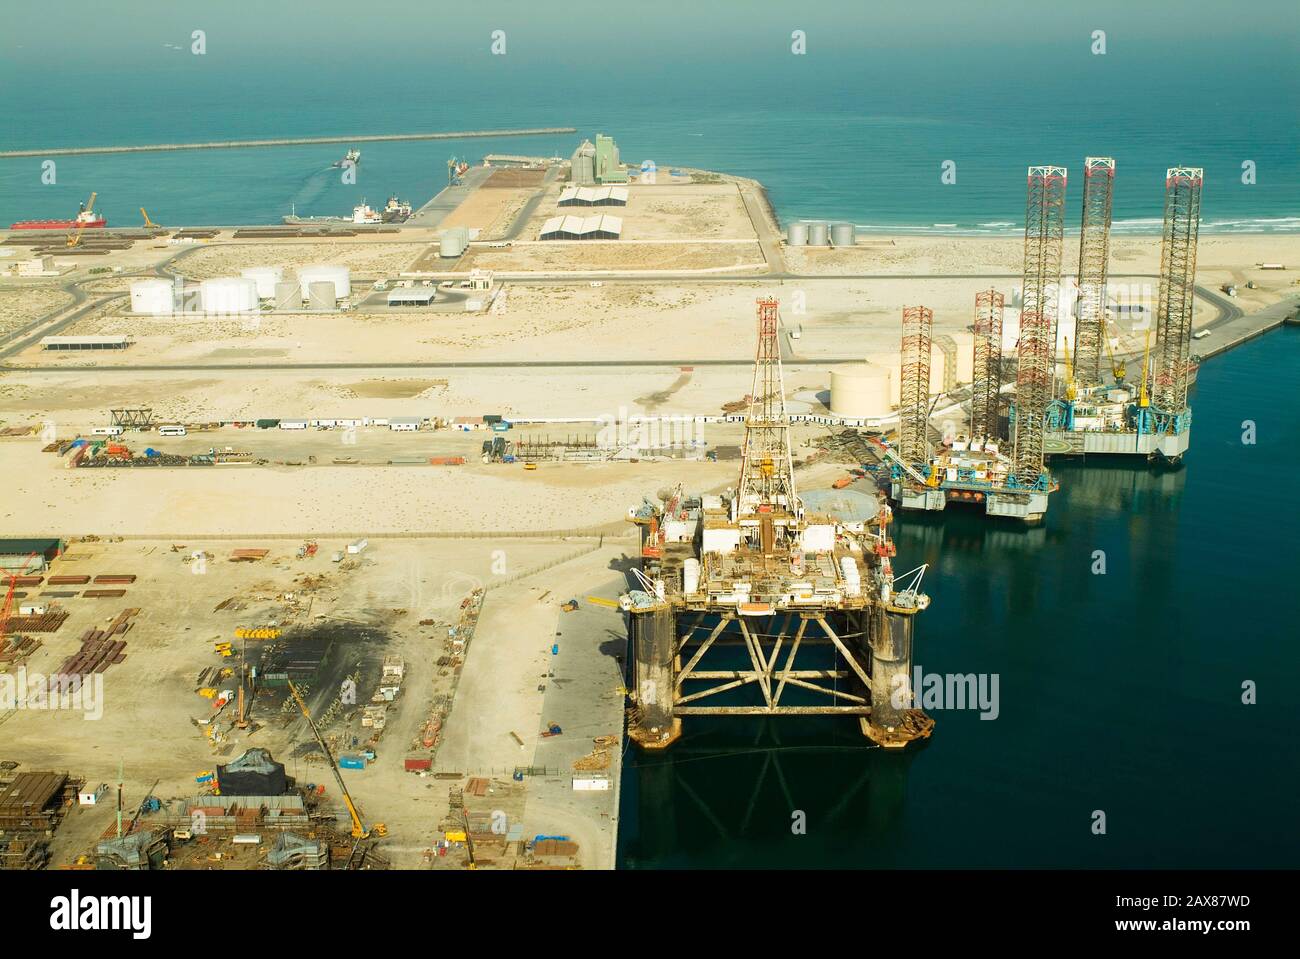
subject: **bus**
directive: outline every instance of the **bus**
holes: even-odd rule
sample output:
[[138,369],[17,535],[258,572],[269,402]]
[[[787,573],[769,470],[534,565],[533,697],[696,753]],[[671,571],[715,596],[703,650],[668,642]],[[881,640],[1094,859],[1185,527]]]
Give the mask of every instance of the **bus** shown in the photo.
[[109,426],[107,427],[97,427],[92,429],[92,435],[101,436],[120,436],[123,432],[122,426]]
[[185,426],[177,424],[175,425],[163,425],[158,428],[158,434],[161,436],[185,436],[187,432]]

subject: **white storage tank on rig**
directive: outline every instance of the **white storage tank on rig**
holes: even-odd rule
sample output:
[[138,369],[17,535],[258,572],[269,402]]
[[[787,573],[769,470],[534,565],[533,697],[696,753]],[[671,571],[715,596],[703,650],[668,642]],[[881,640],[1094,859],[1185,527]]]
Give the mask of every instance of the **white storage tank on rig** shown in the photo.
[[250,279],[235,277],[225,277],[203,280],[200,284],[200,308],[207,313],[242,313],[255,311],[259,308],[256,283]]
[[787,244],[791,246],[803,246],[808,244],[808,224],[803,222],[792,222],[787,227]]
[[175,292],[173,282],[161,279],[146,279],[130,283],[131,312],[138,314],[150,314],[154,315],[169,314],[173,313]]
[[283,269],[279,267],[253,267],[241,270],[241,277],[254,280],[257,290],[258,298],[263,299],[274,298],[276,285],[283,279]]
[[891,405],[891,381],[890,369],[865,362],[864,363],[834,368],[831,373],[831,392],[830,407],[832,415],[858,419],[881,417],[889,413]]
[[855,245],[856,239],[856,232],[853,223],[834,223],[830,229],[830,242],[837,247],[850,247]]
[[308,285],[307,306],[309,310],[335,310],[337,305],[335,285],[327,280],[315,280]]
[[303,299],[302,290],[297,280],[276,282],[274,289],[274,310],[296,310],[301,308]]
[[350,274],[347,267],[339,265],[318,265],[301,268],[298,274],[301,293],[304,298],[308,298],[310,294],[310,285],[316,282],[331,282],[334,287],[334,295],[336,299],[344,299],[350,294]]
[[824,221],[815,221],[808,224],[808,240],[807,242],[809,246],[819,246],[823,247],[829,244],[828,224]]

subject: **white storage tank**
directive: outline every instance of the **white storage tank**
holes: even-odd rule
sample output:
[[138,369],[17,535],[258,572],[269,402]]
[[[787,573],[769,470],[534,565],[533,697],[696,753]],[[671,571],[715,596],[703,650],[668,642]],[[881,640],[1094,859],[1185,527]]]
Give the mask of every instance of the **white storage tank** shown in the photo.
[[691,594],[698,593],[701,570],[701,564],[697,558],[687,558],[683,565],[683,593]]
[[823,221],[816,221],[808,224],[808,246],[827,246],[829,242],[828,224]]
[[258,307],[258,300],[256,283],[250,279],[231,277],[203,280],[200,284],[200,304],[203,311],[209,313],[240,313],[256,311]]
[[173,313],[174,287],[172,282],[161,279],[146,279],[130,283],[131,313],[159,315]]
[[307,292],[307,307],[311,310],[335,310],[337,302],[335,295],[336,289],[333,283],[324,280],[310,282]]
[[803,222],[791,222],[787,228],[787,243],[791,246],[802,246],[808,244],[808,224]]
[[256,283],[257,293],[260,299],[268,299],[274,297],[276,285],[283,279],[283,269],[279,267],[254,267],[241,270],[241,277],[251,279]]
[[463,228],[454,228],[445,231],[441,238],[439,255],[444,258],[459,257],[464,253],[468,242],[468,231]]
[[830,239],[832,244],[837,247],[847,246],[848,247],[854,246],[856,241],[856,233],[854,225],[850,223],[836,223],[831,226],[830,233]]
[[833,415],[854,418],[871,418],[885,416],[890,412],[891,384],[890,370],[867,363],[834,368],[831,374],[831,397],[830,408]]
[[274,290],[274,309],[279,310],[296,310],[301,308],[303,297],[299,283],[295,280],[276,282]]
[[298,274],[301,293],[304,298],[308,298],[311,284],[317,282],[331,282],[334,287],[334,295],[336,299],[346,298],[350,292],[350,274],[347,267],[338,265],[320,265],[301,268]]

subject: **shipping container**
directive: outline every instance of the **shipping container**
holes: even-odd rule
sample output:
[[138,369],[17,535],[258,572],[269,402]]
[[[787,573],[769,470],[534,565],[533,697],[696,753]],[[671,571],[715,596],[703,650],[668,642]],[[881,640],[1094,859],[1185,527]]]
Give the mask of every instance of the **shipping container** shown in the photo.
[[415,757],[407,757],[404,762],[404,767],[406,771],[430,771],[432,763],[431,758],[425,757],[421,758]]
[[364,551],[368,545],[368,541],[365,539],[359,539],[347,545],[347,552],[350,554],[358,554]]
[[338,767],[346,769],[365,769],[365,763],[363,759],[359,757],[349,756],[342,756],[338,762]]

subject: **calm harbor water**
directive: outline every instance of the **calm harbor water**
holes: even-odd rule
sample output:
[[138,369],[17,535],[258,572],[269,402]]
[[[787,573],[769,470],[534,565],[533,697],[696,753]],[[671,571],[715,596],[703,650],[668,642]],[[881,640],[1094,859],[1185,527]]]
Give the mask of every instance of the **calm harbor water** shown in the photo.
[[[624,868],[973,866],[1192,867],[1293,866],[1300,854],[1300,836],[1290,822],[1300,771],[1292,757],[1299,725],[1291,694],[1300,678],[1300,655],[1294,641],[1295,477],[1300,474],[1300,328],[1281,329],[1204,363],[1194,393],[1193,448],[1183,469],[1172,471],[1100,460],[1055,466],[1062,484],[1043,527],[1031,531],[955,511],[933,520],[904,515],[897,536],[901,568],[930,563],[926,584],[934,605],[919,620],[916,661],[928,673],[996,673],[1000,715],[983,721],[976,711],[939,711],[933,740],[904,756],[869,747],[850,720],[691,719],[680,742],[663,757],[628,752],[622,786],[620,861]],[[1258,683],[1258,705],[1242,705],[1242,683]],[[791,834],[793,811],[807,813],[807,835]],[[1107,835],[1090,832],[1094,809],[1107,814]],[[1257,444],[1242,444],[1244,420],[1256,422]],[[1106,574],[1092,574],[1095,550],[1105,551]]]

